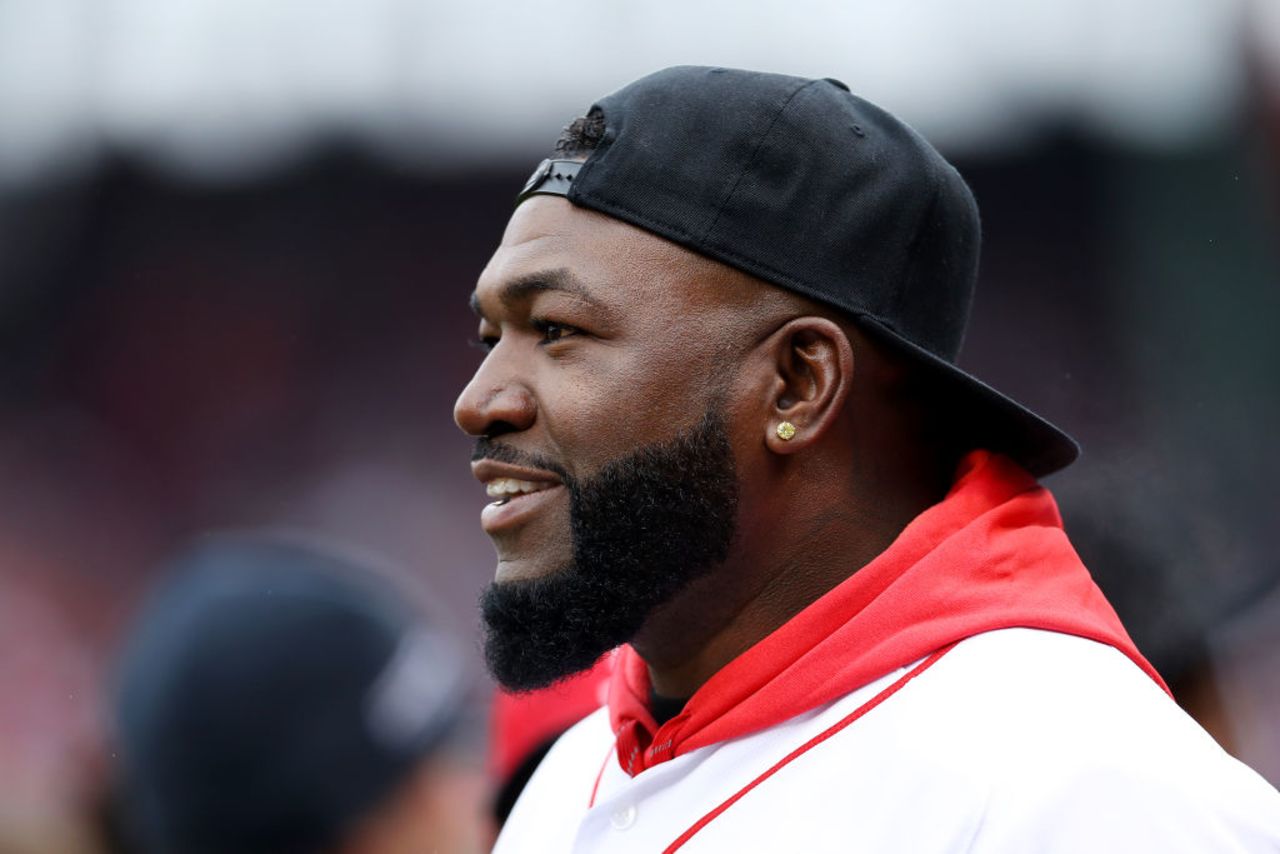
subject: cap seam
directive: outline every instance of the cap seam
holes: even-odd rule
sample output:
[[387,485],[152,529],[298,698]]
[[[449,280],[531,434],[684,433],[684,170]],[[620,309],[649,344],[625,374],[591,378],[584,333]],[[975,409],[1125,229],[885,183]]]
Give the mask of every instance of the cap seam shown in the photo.
[[768,126],[759,136],[750,154],[743,163],[735,180],[718,205],[715,215],[701,235],[701,239],[705,240],[713,232],[729,202],[734,196],[749,167],[753,164],[763,143],[772,132],[778,121],[796,97],[804,90],[823,81],[814,79],[806,81],[794,89],[778,109]]

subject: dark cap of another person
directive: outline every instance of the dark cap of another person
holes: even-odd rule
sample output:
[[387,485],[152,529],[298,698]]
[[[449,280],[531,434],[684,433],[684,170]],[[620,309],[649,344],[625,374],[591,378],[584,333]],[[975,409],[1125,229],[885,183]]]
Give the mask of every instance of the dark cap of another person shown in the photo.
[[883,109],[851,93],[844,82],[722,68],[680,66],[653,73],[599,100],[588,113],[603,120],[603,134],[582,161],[575,155],[542,161],[516,202],[538,195],[557,195],[670,240],[696,252],[847,313],[862,331],[921,369],[943,407],[940,416],[959,441],[1006,454],[1040,477],[1074,462],[1080,449],[1063,430],[956,366],[977,276],[981,234],[977,204],[962,177],[923,137]]
[[300,854],[332,847],[351,824],[382,801],[446,738],[459,716],[465,690],[458,648],[381,578],[343,558],[304,545],[246,538],[215,538],[169,565],[169,579],[148,603],[136,624],[119,664],[116,707],[120,760],[120,808],[125,829],[144,851],[160,854]]

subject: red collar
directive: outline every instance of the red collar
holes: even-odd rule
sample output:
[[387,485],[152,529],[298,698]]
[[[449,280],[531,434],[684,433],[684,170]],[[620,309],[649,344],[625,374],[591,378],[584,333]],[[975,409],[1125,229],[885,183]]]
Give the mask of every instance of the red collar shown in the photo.
[[986,451],[973,451],[961,463],[956,481],[946,498],[914,519],[883,553],[720,670],[692,696],[682,712],[659,728],[648,711],[649,677],[646,664],[630,646],[621,649],[609,687],[609,708],[621,767],[633,775],[660,762],[710,744],[756,732],[834,700],[894,670],[964,638],[1000,628],[1030,627],[1077,635],[1111,645],[1127,655],[1167,692],[1159,675],[1141,655],[1066,538],[1053,496],[1010,459]]

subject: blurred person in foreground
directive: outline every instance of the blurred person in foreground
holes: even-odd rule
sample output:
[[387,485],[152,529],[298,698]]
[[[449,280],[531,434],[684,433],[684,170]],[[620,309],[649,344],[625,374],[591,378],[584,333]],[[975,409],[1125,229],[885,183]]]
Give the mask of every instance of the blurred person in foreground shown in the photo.
[[460,804],[446,767],[436,760],[463,710],[464,678],[457,647],[371,572],[331,553],[291,543],[241,538],[215,538],[174,562],[170,579],[142,612],[122,655],[116,706],[120,759],[117,817],[125,849],[146,854],[388,854],[477,850],[483,804]]
[[1174,703],[1160,677],[1138,651],[1067,540],[1052,496],[1036,480],[1072,463],[1079,450],[1063,432],[955,366],[976,275],[980,236],[976,204],[960,175],[920,136],[837,81],[686,66],[655,73],[603,99],[572,125],[529,181],[472,298],[488,354],[455,405],[455,421],[476,440],[472,469],[494,499],[480,516],[499,553],[496,579],[482,598],[487,662],[509,689],[536,689],[585,668],[619,643],[606,706],[562,736],[533,775],[498,839],[498,852],[633,851],[1273,851],[1280,847],[1280,794],[1226,753]]

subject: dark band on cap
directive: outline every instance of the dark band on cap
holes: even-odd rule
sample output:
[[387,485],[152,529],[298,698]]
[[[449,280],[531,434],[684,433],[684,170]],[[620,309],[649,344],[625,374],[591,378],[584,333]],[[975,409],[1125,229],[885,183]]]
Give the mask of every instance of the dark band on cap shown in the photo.
[[517,207],[529,197],[541,194],[567,196],[572,185],[573,180],[583,166],[583,161],[563,159],[544,159],[533,172],[515,201]]

